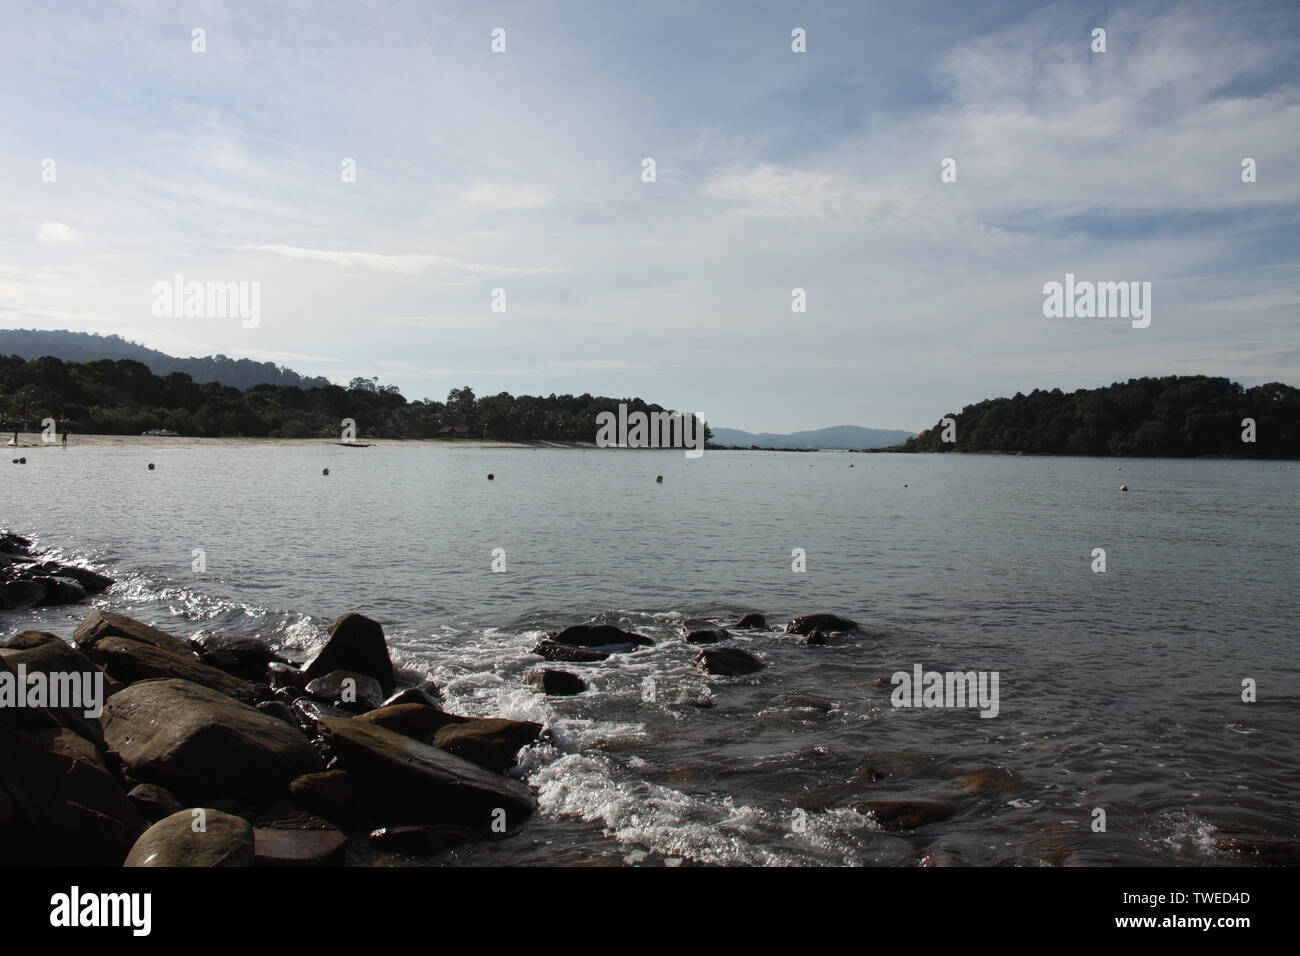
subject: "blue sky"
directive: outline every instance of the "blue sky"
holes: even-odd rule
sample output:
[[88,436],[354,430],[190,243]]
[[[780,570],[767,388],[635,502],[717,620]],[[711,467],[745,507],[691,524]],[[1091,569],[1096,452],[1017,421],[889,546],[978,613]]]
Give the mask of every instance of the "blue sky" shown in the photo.
[[[1141,375],[1201,373],[1300,384],[1300,161],[1300,9],[1289,3],[1090,4],[562,2],[492,3],[9,3],[0,42],[0,326],[113,332],[172,353],[248,356],[341,381],[372,374],[417,399],[469,383],[477,392],[630,394],[702,414],[714,425],[777,432],[845,423],[919,430],[966,403],[1036,387],[1085,388]],[[1042,286],[1069,273],[1096,281],[1151,281],[1154,315],[1144,330],[1122,319],[1045,319]],[[188,280],[261,283],[261,320],[154,317],[151,287],[179,272]],[[940,182],[940,162],[956,159],[957,182]],[[806,289],[807,313],[790,311],[793,288]],[[806,29],[807,53],[791,52],[793,28]],[[1093,28],[1106,28],[1107,52],[1091,52]],[[642,158],[655,158],[657,182],[641,182]],[[1241,182],[1242,158],[1256,160],[1257,182]],[[506,312],[490,311],[494,288],[506,289]],[[341,181],[343,158],[356,159],[356,182]],[[505,53],[490,50],[495,27],[506,30]],[[192,51],[192,29],[206,31],[206,53]],[[41,182],[45,158],[55,159],[56,181]]]

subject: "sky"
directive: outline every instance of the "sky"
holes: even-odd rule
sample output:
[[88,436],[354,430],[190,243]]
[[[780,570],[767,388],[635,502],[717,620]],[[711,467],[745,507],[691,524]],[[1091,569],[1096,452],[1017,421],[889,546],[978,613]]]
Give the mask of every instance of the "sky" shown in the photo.
[[[1204,374],[1300,384],[1300,6],[1284,3],[928,3],[623,2],[81,3],[0,1],[0,326],[114,333],[179,356],[218,354],[268,361],[343,383],[360,374],[422,399],[468,384],[476,393],[629,395],[703,415],[714,426],[778,432],[845,424],[919,431],[966,404],[1035,388],[1088,388],[1143,375]],[[1151,282],[1151,321],[1044,316],[1044,284],[1076,280]],[[255,326],[234,315],[159,315],[156,283],[258,283],[260,310]],[[1244,159],[1254,159],[1255,182],[1243,182]]]

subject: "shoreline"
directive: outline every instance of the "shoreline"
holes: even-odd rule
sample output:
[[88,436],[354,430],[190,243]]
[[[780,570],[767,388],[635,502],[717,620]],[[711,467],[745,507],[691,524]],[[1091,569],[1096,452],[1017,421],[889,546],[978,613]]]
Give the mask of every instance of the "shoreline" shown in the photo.
[[[12,433],[4,446],[11,449],[94,447],[251,447],[334,446],[349,444],[335,439],[323,438],[205,437],[184,437],[78,434],[71,434],[66,447],[61,441],[45,442],[40,432],[19,432],[19,445],[10,444]],[[425,446],[535,449],[539,448],[596,449],[595,442],[555,441],[513,441],[493,439],[453,438],[407,439],[375,438],[355,441],[357,447]]]

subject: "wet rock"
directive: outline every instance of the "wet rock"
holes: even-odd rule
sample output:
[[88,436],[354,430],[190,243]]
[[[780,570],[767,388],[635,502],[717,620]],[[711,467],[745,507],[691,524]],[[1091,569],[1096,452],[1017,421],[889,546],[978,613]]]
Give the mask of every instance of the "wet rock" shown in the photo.
[[377,850],[413,856],[430,856],[478,838],[479,834],[468,828],[445,825],[405,825],[385,827],[372,831],[369,835],[370,844]]
[[335,825],[326,820],[292,804],[280,803],[265,812],[254,821],[254,840],[255,864],[259,866],[324,866],[341,865],[344,861],[347,838]]
[[191,639],[191,644],[202,662],[251,682],[264,682],[267,678],[267,666],[273,663],[288,664],[286,660],[277,654],[259,637],[248,635],[202,634]]
[[195,683],[220,693],[251,703],[257,700],[256,688],[250,683],[200,662],[192,652],[177,653],[165,648],[142,642],[113,636],[101,636],[89,648],[86,654],[116,680],[128,685],[136,682],[157,679],[175,679]]
[[578,663],[590,663],[602,661],[609,657],[609,652],[560,644],[550,640],[542,640],[531,652],[553,662]]
[[313,659],[304,666],[303,671],[310,681],[336,670],[350,670],[371,676],[379,683],[384,693],[391,693],[397,686],[382,627],[378,622],[357,613],[348,613],[337,618],[329,628],[330,638]]
[[762,669],[765,665],[752,654],[737,648],[713,648],[702,651],[693,661],[704,669],[706,673],[717,676],[737,676],[752,673]]
[[785,633],[808,635],[815,630],[820,630],[826,634],[855,629],[859,626],[851,620],[833,614],[819,613],[799,617],[792,620],[785,625]]
[[538,669],[530,672],[526,677],[526,682],[546,695],[557,696],[566,696],[579,694],[586,690],[587,684],[578,676],[567,672],[549,669]]
[[26,631],[16,636],[0,650],[0,661],[16,674],[21,665],[28,676],[38,673],[46,675],[52,691],[57,687],[60,694],[73,693],[80,695],[79,706],[47,708],[60,724],[73,730],[103,750],[105,742],[98,715],[88,717],[86,712],[93,712],[97,705],[102,707],[110,693],[120,688],[91,660],[56,636],[43,632]]
[[719,627],[707,621],[696,619],[688,619],[681,624],[680,629],[681,636],[686,643],[693,644],[711,644],[730,639],[730,635],[725,628]]
[[138,814],[99,750],[88,740],[66,727],[58,727],[20,732],[0,727],[0,798],[9,821],[5,838],[0,841],[0,866],[119,866],[141,828]]
[[952,781],[952,786],[961,793],[995,795],[1009,793],[1017,789],[1017,781],[1010,771],[997,767],[984,769],[960,777]]
[[350,825],[368,812],[367,800],[360,782],[349,772],[342,770],[327,770],[323,772],[306,774],[296,778],[290,783],[289,792],[295,804],[329,821],[345,825]]
[[347,719],[353,716],[350,712],[338,707],[305,697],[301,697],[295,700],[290,708],[294,715],[296,723],[307,732],[314,733],[320,720],[324,717],[332,717]]
[[954,802],[930,799],[887,799],[883,800],[872,800],[854,804],[853,810],[872,817],[884,830],[909,830],[948,819],[957,813],[959,808]]
[[511,827],[532,813],[534,802],[527,786],[490,771],[455,754],[362,721],[323,718],[319,730],[348,771],[362,776],[366,787],[382,787],[390,802],[404,804],[405,823],[461,823],[487,828],[503,810],[506,824]]
[[385,693],[377,680],[360,672],[339,669],[312,680],[305,687],[306,692],[317,699],[349,711],[363,712],[380,707]]
[[467,722],[471,719],[445,713],[439,708],[420,704],[410,703],[388,705],[358,716],[356,720],[376,725],[426,743],[430,743],[439,729],[450,724]]
[[824,633],[819,629],[815,629],[806,636],[804,640],[799,643],[803,646],[825,646],[827,643],[827,639]]
[[48,632],[32,630],[26,630],[19,633],[5,640],[0,642],[0,649],[11,650],[30,650],[52,644],[67,647],[67,643],[57,636]]
[[157,785],[144,783],[136,785],[127,795],[143,820],[150,824],[157,822],[183,809],[181,802],[169,791]]
[[628,645],[635,646],[651,646],[654,642],[650,639],[611,625],[595,624],[581,624],[565,628],[551,637],[553,641],[560,644],[578,647],[612,647]]
[[543,727],[538,723],[497,718],[482,718],[449,724],[438,730],[433,739],[433,745],[490,770],[504,771],[515,765],[518,751],[536,741],[540,737]]
[[435,685],[429,681],[420,686],[408,688],[398,691],[382,702],[382,707],[404,704],[419,704],[440,709],[442,704],[440,693]]
[[113,579],[88,569],[69,565],[57,565],[50,570],[54,576],[62,578],[70,578],[78,582],[88,594],[100,593],[108,588],[114,583]]
[[1217,845],[1219,850],[1240,858],[1267,865],[1294,867],[1300,866],[1300,841],[1293,839],[1260,835],[1236,836],[1220,839]]
[[[246,867],[254,864],[253,827],[243,818],[214,809],[203,808],[202,817],[196,817],[192,810],[186,809],[165,818],[152,826],[136,841],[123,865],[130,867]],[[195,832],[195,825],[201,819],[204,827],[200,832]]]
[[284,688],[292,688],[304,692],[309,679],[301,669],[289,663],[272,662],[267,665],[266,672],[266,680],[275,691]]
[[295,687],[287,686],[283,686],[273,690],[274,699],[284,703],[290,705],[299,698],[306,696],[305,691]]
[[87,592],[78,581],[68,578],[49,576],[38,576],[31,579],[34,583],[40,584],[45,589],[45,595],[42,606],[54,606],[78,602],[86,600]]
[[83,620],[74,633],[74,642],[79,649],[87,653],[99,640],[109,637],[116,637],[135,641],[171,652],[182,657],[197,659],[187,641],[166,633],[156,628],[123,615],[101,609],[95,609]]
[[766,629],[767,625],[764,616],[757,613],[751,612],[743,615],[735,626],[739,629],[756,629],[761,630]]
[[7,610],[20,610],[30,608],[41,604],[45,599],[46,594],[45,589],[40,583],[29,580],[12,580],[0,585],[0,608]]
[[126,688],[110,699],[106,709],[105,738],[135,779],[167,787],[188,803],[223,797],[255,801],[278,796],[295,777],[322,769],[320,758],[300,733],[292,727],[220,693],[191,682],[171,679],[142,682]]
[[294,727],[298,726],[298,717],[288,704],[279,700],[265,701],[257,704],[256,708],[258,712],[282,721]]

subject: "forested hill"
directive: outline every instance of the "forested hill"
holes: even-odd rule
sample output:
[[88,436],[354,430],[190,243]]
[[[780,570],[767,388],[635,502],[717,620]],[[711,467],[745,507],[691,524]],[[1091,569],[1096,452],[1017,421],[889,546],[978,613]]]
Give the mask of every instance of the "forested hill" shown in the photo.
[[65,361],[88,362],[100,359],[130,359],[143,363],[156,375],[164,376],[176,372],[185,372],[197,383],[213,382],[241,389],[263,384],[294,386],[309,388],[326,386],[330,383],[323,377],[306,377],[272,362],[258,362],[248,359],[233,359],[223,355],[187,358],[178,358],[113,335],[105,336],[84,332],[12,329],[0,331],[0,355],[17,355],[29,360],[51,355]]
[[[1215,456],[1278,458],[1300,458],[1300,390],[1277,382],[1246,389],[1228,379],[1203,376],[1172,376],[1134,379],[1101,388],[1064,393],[1058,389],[987,400],[948,415],[955,421],[955,442],[944,442],[944,421],[890,450],[913,452],[961,452],[1176,457]],[[1243,419],[1254,419],[1254,442],[1243,441]]]
[[87,363],[65,362],[49,356],[27,361],[18,356],[0,356],[0,429],[36,431],[45,418],[54,418],[58,432],[134,435],[153,429],[169,429],[184,436],[209,437],[341,438],[343,419],[354,419],[357,439],[457,437],[531,441],[595,441],[598,414],[626,402],[629,412],[662,412],[668,409],[633,398],[610,398],[589,395],[512,396],[507,393],[477,397],[469,387],[452,389],[446,402],[428,400],[410,402],[393,386],[379,386],[373,379],[355,378],[348,389],[337,385],[306,389],[293,386],[258,385],[244,391],[215,383],[198,384],[183,372],[158,377],[139,361],[102,359]]

